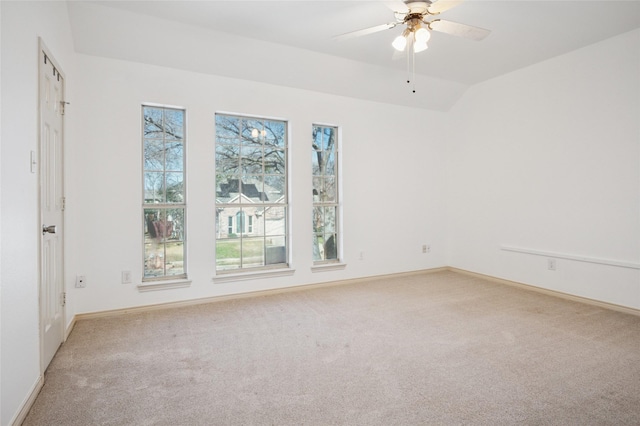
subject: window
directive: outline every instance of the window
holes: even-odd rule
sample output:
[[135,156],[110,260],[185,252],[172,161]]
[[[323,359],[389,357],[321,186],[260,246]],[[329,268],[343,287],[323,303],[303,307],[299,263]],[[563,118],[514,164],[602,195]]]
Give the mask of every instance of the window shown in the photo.
[[143,168],[144,180],[143,197],[144,248],[144,280],[156,279],[186,277],[185,252],[185,213],[186,209],[185,186],[185,111],[181,109],[148,106],[142,106],[143,129]]
[[338,237],[339,225],[338,221],[339,217],[338,172],[337,155],[337,127],[314,125],[312,132],[312,153],[313,209],[312,221],[313,229],[313,260],[315,264],[337,262],[340,258]]
[[215,155],[216,183],[216,271],[244,271],[259,268],[287,265],[287,227],[288,207],[287,184],[287,125],[286,121],[216,114],[216,151]]

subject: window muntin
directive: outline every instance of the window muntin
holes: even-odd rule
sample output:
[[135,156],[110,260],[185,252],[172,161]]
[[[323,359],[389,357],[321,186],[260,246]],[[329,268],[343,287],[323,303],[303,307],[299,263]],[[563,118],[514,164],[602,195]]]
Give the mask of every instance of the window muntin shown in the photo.
[[313,227],[313,260],[315,264],[338,262],[340,258],[339,247],[339,205],[338,182],[337,145],[337,127],[330,126],[314,125],[312,132],[312,181],[313,203],[312,223]]
[[286,266],[288,257],[287,236],[288,197],[287,192],[287,121],[216,114],[216,147],[215,151],[216,177],[216,271],[238,271],[275,266]]
[[142,105],[143,131],[143,212],[144,246],[144,273],[143,280],[186,277],[185,246],[185,220],[186,204],[185,181],[185,111],[181,109]]

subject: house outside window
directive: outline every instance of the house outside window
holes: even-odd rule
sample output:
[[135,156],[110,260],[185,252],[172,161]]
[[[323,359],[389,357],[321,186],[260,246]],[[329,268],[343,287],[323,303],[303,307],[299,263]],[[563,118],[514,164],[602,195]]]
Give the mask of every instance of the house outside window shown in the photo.
[[314,125],[312,131],[312,179],[313,209],[312,219],[313,235],[313,246],[312,250],[314,264],[333,263],[340,260],[339,222],[338,161],[337,139],[338,131],[337,127],[332,126]]
[[215,153],[216,177],[216,220],[219,225],[228,220],[227,226],[217,226],[216,241],[216,270],[238,272],[267,268],[287,266],[288,248],[287,140],[287,121],[222,114],[215,114],[216,133]]
[[185,239],[186,235],[185,148],[185,109],[142,105],[143,180],[144,280],[151,280],[186,277]]

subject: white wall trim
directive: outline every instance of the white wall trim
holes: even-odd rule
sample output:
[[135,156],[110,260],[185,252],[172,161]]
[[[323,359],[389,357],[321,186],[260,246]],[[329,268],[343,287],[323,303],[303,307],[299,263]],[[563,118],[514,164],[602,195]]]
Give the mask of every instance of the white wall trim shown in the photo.
[[18,426],[22,424],[26,418],[28,414],[44,384],[44,379],[42,375],[40,375],[37,380],[32,387],[25,401],[21,404],[20,409],[16,414],[14,418],[9,421],[9,426]]
[[78,314],[75,315],[74,321],[127,314],[151,311],[170,308],[176,308],[209,303],[253,297],[265,296],[317,288],[321,288],[341,285],[352,284],[365,281],[382,279],[386,277],[398,277],[440,272],[448,270],[447,266],[438,268],[428,269],[414,271],[349,279],[345,280],[331,281],[313,284],[307,284],[271,289],[238,293],[172,302],[102,311]]
[[236,273],[219,273],[211,279],[216,283],[225,283],[246,280],[280,277],[293,275],[295,273],[295,269],[287,268],[279,268],[275,269],[263,269],[255,271]]
[[76,322],[76,316],[74,315],[71,319],[67,325],[64,337],[64,341],[63,344],[67,340],[72,331],[75,326]]
[[190,279],[179,279],[177,280],[151,281],[143,282],[137,285],[138,290],[141,292],[169,289],[181,288],[190,286],[192,282]]
[[637,309],[629,307],[601,301],[553,290],[509,280],[453,267],[446,268],[451,271],[491,281],[497,283],[511,286],[564,299],[595,306],[624,313],[640,316],[640,309]]
[[343,270],[347,267],[346,263],[336,262],[331,263],[319,264],[318,264],[311,267],[311,271],[315,273],[316,272],[322,272],[339,270]]
[[599,258],[577,255],[540,250],[535,249],[523,248],[505,245],[500,245],[500,250],[507,251],[547,257],[564,259],[582,262],[598,264],[616,267],[635,269],[640,269],[640,263],[614,260]]

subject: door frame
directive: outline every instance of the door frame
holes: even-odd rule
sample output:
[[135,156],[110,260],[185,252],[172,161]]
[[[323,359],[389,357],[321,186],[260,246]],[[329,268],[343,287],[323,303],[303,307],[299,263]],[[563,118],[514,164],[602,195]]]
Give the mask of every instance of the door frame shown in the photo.
[[[38,308],[40,372],[42,379],[48,365],[44,365],[44,338],[42,313],[45,300],[42,293],[43,277],[43,259],[42,254],[43,246],[42,231],[43,221],[42,192],[42,142],[42,119],[41,101],[43,94],[40,75],[43,66],[42,55],[44,54],[63,80],[61,86],[61,100],[64,99],[66,84],[66,77],[58,63],[45,44],[41,37],[38,37],[38,73],[38,94],[37,103],[38,118],[37,127],[38,147],[37,156],[38,160],[37,175],[38,190],[37,195],[38,223],[37,227],[38,241]],[[61,285],[65,300],[61,307],[62,316],[61,327],[62,344],[67,339],[66,327],[66,307],[65,246],[65,232],[66,224],[63,206],[62,213],[62,228],[63,232],[61,238]],[[63,198],[65,195],[64,174],[65,121],[63,112],[60,137],[61,151],[60,165],[62,169],[61,182]]]

